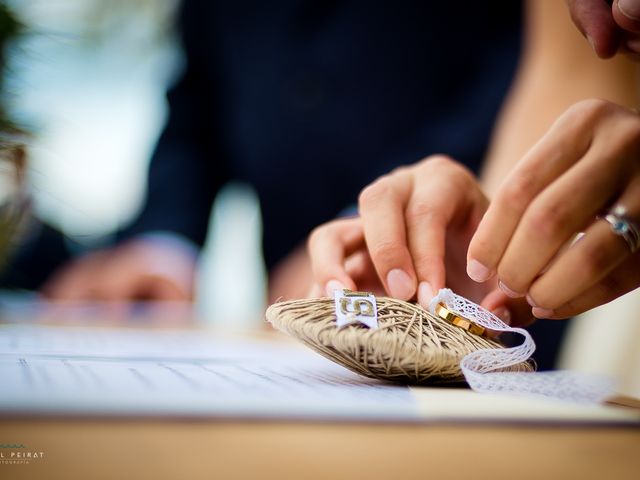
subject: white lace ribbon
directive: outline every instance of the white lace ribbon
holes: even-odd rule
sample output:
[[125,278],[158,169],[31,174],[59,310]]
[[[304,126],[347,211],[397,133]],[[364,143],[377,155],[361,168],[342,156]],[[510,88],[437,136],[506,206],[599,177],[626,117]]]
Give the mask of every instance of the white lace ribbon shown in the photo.
[[440,303],[444,304],[450,311],[483,327],[494,331],[518,333],[525,338],[521,345],[509,348],[479,350],[466,355],[459,364],[466,380],[472,389],[479,392],[509,392],[517,394],[540,395],[551,398],[586,403],[598,403],[614,394],[614,382],[610,378],[570,371],[532,372],[509,372],[503,370],[509,367],[527,361],[535,351],[535,344],[530,334],[522,328],[513,328],[485,309],[448,289],[441,289],[431,301],[429,308],[430,312],[435,315],[435,308]]

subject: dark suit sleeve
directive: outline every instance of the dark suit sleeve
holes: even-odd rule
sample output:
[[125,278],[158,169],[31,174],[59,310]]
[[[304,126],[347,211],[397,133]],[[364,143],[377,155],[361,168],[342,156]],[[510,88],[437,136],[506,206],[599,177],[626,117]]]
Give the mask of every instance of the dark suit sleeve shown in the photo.
[[151,231],[165,231],[180,234],[200,245],[204,242],[211,206],[218,190],[228,179],[227,167],[217,146],[216,136],[214,91],[215,83],[212,73],[215,60],[210,48],[202,40],[200,29],[206,24],[201,17],[203,10],[193,11],[193,3],[185,2],[179,18],[183,45],[186,58],[186,67],[181,79],[168,93],[169,115],[168,122],[158,142],[149,167],[147,193],[142,211],[133,224],[122,233],[121,237],[128,237]]

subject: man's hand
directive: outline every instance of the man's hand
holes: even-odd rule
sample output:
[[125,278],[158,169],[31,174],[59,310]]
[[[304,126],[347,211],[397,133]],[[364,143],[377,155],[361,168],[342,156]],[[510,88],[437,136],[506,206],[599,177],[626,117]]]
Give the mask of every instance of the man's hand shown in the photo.
[[108,301],[121,302],[145,300],[174,301],[187,301],[193,298],[193,288],[197,257],[194,251],[176,241],[151,236],[135,239],[117,247],[88,254],[71,263],[52,275],[41,291],[45,297],[58,301]]

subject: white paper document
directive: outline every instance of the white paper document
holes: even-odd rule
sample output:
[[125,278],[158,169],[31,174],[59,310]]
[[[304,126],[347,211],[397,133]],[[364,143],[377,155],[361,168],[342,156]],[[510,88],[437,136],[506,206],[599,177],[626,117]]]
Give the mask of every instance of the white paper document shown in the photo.
[[385,383],[360,376],[297,344],[268,341],[236,336],[213,336],[210,332],[53,327],[30,325],[0,325],[0,415],[30,414],[96,415],[228,418],[251,419],[300,419],[390,422],[460,421],[526,421],[596,423],[640,423],[640,412],[597,406],[584,406],[535,398],[480,394],[466,389],[412,388]]
[[257,418],[361,419],[380,421],[414,421],[420,418],[417,402],[407,387],[389,385],[359,376],[307,350],[294,345],[235,338],[214,339],[203,333],[54,328],[50,327],[4,326],[0,328],[0,375],[3,387],[0,391],[0,413],[31,413],[157,415]]
[[57,327],[29,325],[2,325],[0,329],[0,355],[18,354],[23,355],[124,359],[210,359],[253,358],[266,355],[277,355],[279,347],[268,342],[253,340],[246,338],[213,336],[209,331],[174,329],[151,330]]

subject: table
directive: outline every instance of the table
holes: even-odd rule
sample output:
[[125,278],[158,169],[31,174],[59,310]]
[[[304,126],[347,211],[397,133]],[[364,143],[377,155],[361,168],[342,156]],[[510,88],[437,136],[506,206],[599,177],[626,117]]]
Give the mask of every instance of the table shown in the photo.
[[389,479],[498,478],[514,477],[520,479],[590,478],[627,479],[636,478],[640,469],[640,429],[601,427],[516,426],[481,424],[380,425],[273,422],[235,422],[160,420],[131,420],[0,418],[0,430],[3,440],[20,441],[30,448],[43,451],[44,458],[32,461],[27,465],[0,465],[1,477],[21,479],[67,479],[71,478],[102,479],[125,478],[238,479],[326,479],[385,478]]
[[[0,453],[7,457],[11,451],[42,453],[42,458],[33,458],[27,463],[0,463],[0,479],[111,479],[115,478],[192,479],[334,479],[381,478],[392,480],[468,478],[567,479],[615,479],[638,478],[640,470],[640,427],[636,426],[538,424],[531,422],[456,421],[406,424],[325,423],[309,421],[250,421],[199,419],[79,418],[23,416],[19,417],[0,416]],[[23,449],[14,449],[10,445],[24,445]]]

